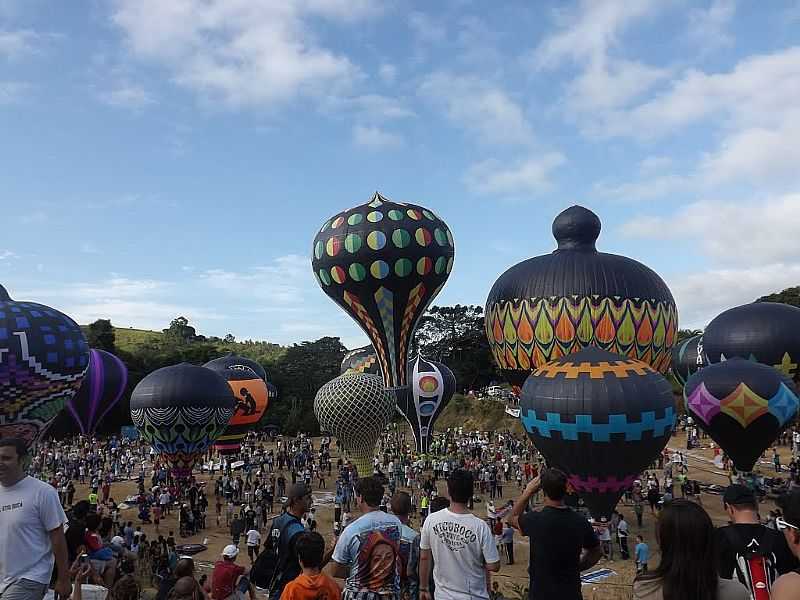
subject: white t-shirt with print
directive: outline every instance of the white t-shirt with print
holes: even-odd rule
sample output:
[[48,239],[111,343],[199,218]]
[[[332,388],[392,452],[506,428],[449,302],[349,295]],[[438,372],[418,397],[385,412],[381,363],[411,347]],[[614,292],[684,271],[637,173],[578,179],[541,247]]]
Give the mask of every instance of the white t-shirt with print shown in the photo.
[[486,522],[471,514],[459,514],[443,509],[427,517],[421,532],[420,546],[421,550],[431,550],[434,562],[434,580],[437,600],[468,600],[489,599],[487,588],[485,564],[499,562],[499,555],[490,530]]
[[249,546],[255,546],[260,545],[261,539],[261,535],[258,530],[254,529],[250,529],[252,530],[247,531],[246,536],[247,539],[246,544]]
[[22,578],[45,584],[49,584],[54,563],[49,532],[65,524],[68,520],[61,506],[56,490],[49,484],[27,476],[11,487],[0,486],[0,590]]

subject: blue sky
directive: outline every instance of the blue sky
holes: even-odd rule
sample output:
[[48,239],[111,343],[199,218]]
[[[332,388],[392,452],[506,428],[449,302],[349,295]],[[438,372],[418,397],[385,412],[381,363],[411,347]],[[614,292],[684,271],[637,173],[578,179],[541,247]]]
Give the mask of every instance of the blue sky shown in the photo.
[[731,0],[588,0],[579,3],[531,2],[320,0],[94,0],[88,1],[0,0],[0,207],[4,234],[0,240],[0,280],[16,298],[49,303],[84,323],[107,316],[117,325],[161,329],[176,315],[185,315],[204,333],[287,343],[338,334],[349,347],[366,341],[357,326],[319,290],[310,270],[310,243],[319,224],[338,211],[367,201],[372,192],[430,207],[450,224],[458,249],[453,273],[437,303],[483,303],[495,277],[519,260],[554,249],[550,223],[559,210],[578,202],[595,210],[604,222],[599,249],[630,255],[660,272],[675,294],[683,327],[701,327],[723,309],[800,282],[800,102],[800,3],[795,2],[748,3]]

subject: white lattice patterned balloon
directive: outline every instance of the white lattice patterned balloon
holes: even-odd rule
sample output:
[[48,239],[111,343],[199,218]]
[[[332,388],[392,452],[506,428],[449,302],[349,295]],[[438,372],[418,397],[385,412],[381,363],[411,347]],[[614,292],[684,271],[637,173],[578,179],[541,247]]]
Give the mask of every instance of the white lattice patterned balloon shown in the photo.
[[375,446],[384,428],[390,423],[395,411],[395,401],[393,396],[384,386],[382,376],[359,373],[345,373],[324,385],[317,393],[314,403],[314,411],[322,429],[327,431],[336,437],[340,446],[348,452],[362,477],[372,475],[373,469],[372,462]]

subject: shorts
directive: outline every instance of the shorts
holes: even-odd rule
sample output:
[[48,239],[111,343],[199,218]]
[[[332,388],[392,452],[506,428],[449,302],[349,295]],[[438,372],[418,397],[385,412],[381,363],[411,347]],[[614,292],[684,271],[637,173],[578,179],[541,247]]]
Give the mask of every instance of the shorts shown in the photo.
[[48,585],[23,578],[16,581],[8,585],[0,594],[0,600],[42,600],[47,590]]

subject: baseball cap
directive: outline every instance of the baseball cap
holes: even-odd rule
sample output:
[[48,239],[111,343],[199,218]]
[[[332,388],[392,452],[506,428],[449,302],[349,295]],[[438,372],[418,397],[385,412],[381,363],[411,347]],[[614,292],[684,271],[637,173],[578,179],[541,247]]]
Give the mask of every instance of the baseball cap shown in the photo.
[[229,558],[234,558],[239,554],[239,550],[236,545],[229,544],[223,549],[222,556]]
[[125,541],[123,537],[119,536],[115,536],[111,539],[110,544],[113,546],[124,547],[125,543]]
[[309,487],[302,483],[298,483],[289,487],[287,494],[287,504],[289,504],[294,500],[299,499],[312,494],[312,491]]
[[723,503],[732,506],[747,504],[756,504],[756,498],[754,492],[746,486],[739,484],[733,484],[728,486],[723,495]]

